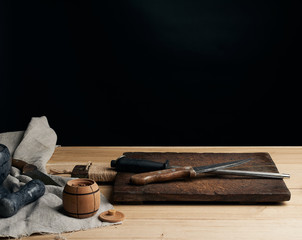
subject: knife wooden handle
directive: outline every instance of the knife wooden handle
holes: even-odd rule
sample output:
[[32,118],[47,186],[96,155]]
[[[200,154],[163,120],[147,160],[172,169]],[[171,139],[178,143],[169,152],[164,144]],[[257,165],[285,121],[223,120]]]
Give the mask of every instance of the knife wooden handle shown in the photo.
[[21,170],[22,171],[24,167],[27,163],[21,160],[16,159],[12,159],[12,166],[13,166]]
[[32,171],[37,169],[37,167],[31,164],[29,164],[24,161],[16,159],[12,159],[12,166],[13,166],[21,170],[22,173],[24,173]]
[[163,182],[177,179],[182,178],[194,176],[196,175],[196,173],[191,166],[186,166],[188,167],[180,167],[162,170],[137,174],[131,176],[130,180],[133,184],[138,185],[143,185],[151,183],[159,182]]

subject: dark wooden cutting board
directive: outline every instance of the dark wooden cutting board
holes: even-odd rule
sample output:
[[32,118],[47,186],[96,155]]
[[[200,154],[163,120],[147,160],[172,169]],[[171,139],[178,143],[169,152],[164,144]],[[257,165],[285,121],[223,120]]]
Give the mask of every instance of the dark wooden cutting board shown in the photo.
[[[130,183],[130,178],[134,173],[118,173],[115,180],[113,192],[113,200],[117,203],[163,202],[170,201],[182,202],[186,201],[193,202],[240,202],[244,203],[275,202],[289,201],[291,195],[283,179],[274,179],[250,177],[242,176],[206,174],[200,178],[188,179],[183,179],[162,183],[157,183],[141,186],[137,186]],[[163,162],[169,160],[171,166],[192,166],[194,167],[231,161],[249,158],[253,159],[245,164],[231,169],[254,171],[261,171],[278,173],[278,170],[269,153],[262,152],[254,153],[181,153],[169,152],[165,153],[155,152],[128,152],[123,154],[129,158],[150,160],[154,161]]]

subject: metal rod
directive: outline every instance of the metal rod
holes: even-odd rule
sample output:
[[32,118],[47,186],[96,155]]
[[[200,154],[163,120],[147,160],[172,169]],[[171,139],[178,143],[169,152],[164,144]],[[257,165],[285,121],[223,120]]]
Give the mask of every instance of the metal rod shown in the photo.
[[219,174],[233,175],[244,176],[251,176],[267,178],[290,178],[290,176],[289,174],[279,173],[261,172],[252,171],[238,170],[228,170],[220,169],[222,170],[218,170],[208,173]]

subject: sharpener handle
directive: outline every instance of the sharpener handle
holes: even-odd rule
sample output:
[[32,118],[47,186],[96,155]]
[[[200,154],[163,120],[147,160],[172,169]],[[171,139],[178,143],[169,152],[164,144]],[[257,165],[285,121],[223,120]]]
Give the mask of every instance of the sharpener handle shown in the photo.
[[116,160],[112,160],[111,163],[111,167],[115,168],[116,171],[121,172],[127,172],[140,173],[153,171],[165,169],[169,168],[169,160],[164,163],[151,161],[147,160],[137,159],[133,159],[122,156]]

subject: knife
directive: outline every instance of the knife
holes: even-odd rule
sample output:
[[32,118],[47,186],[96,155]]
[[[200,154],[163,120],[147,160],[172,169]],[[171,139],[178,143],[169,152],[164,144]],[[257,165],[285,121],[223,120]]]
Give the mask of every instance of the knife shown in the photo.
[[51,178],[37,169],[37,168],[35,165],[26,163],[25,161],[16,159],[12,159],[12,166],[13,166],[21,170],[21,173],[30,177],[33,179],[38,179],[42,181],[45,185],[51,185],[58,186],[62,187]]
[[155,171],[136,174],[132,176],[131,175],[130,181],[135,184],[138,185],[143,185],[151,183],[159,182],[163,182],[187,177],[194,178],[199,176],[203,173],[211,172],[222,169],[226,168],[233,167],[243,164],[251,160],[252,159],[242,159],[244,160],[239,160],[230,162],[215,164],[205,166],[195,167],[188,166],[182,167],[177,167],[169,169]]

